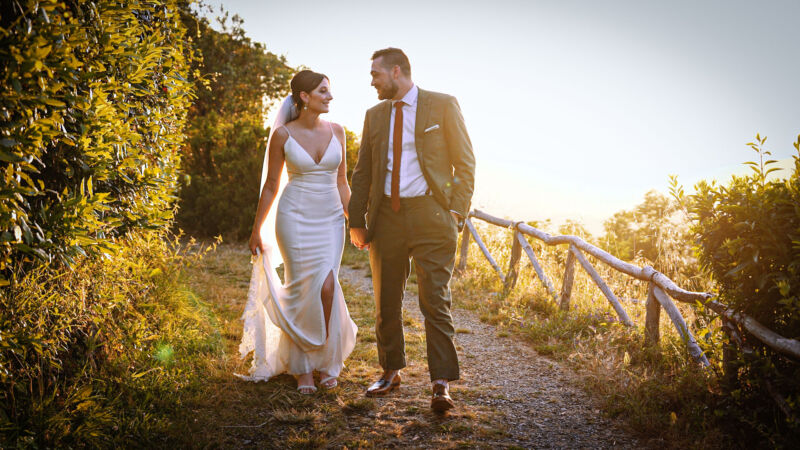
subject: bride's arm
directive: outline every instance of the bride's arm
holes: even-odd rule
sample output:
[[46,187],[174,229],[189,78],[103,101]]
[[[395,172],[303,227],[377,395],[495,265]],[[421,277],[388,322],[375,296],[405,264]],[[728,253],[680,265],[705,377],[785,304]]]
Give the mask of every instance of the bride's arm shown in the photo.
[[337,134],[337,138],[341,144],[342,148],[342,159],[338,169],[337,184],[345,216],[345,217],[349,219],[349,213],[348,209],[351,193],[349,185],[347,181],[347,170],[346,137],[343,127],[337,124],[333,124],[333,131]]
[[260,231],[262,226],[273,203],[277,193],[284,163],[284,156],[283,147],[288,137],[287,130],[280,128],[274,132],[272,137],[269,142],[268,153],[268,168],[267,177],[260,195],[257,211],[249,241],[249,247],[254,256],[256,253],[256,249],[260,248],[263,253],[264,249],[261,239]]

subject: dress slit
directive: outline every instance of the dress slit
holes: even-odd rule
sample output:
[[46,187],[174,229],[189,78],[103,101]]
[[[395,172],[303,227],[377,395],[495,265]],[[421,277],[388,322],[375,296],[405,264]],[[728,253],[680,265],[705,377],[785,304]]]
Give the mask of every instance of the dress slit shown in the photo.
[[[321,302],[322,312],[324,322],[326,339],[328,339],[330,335],[330,320],[332,315],[334,302],[336,293],[335,273],[333,269],[330,269],[323,281],[320,289],[320,293],[319,297]],[[326,312],[326,301],[322,297],[322,292],[328,279],[331,279],[331,290],[330,299],[327,306],[327,315]]]

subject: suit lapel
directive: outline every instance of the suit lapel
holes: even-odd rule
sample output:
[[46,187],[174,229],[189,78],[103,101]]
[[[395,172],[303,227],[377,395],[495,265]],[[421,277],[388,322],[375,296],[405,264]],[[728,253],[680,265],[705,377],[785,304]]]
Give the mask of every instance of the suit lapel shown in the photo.
[[418,159],[422,161],[422,146],[425,124],[427,123],[431,108],[430,107],[430,97],[426,91],[418,88],[417,108],[416,112],[415,135],[415,143]]
[[378,141],[374,150],[377,154],[379,163],[380,186],[383,186],[386,173],[386,168],[388,161],[388,153],[389,124],[391,117],[391,101],[385,100],[377,116],[379,127],[377,135]]

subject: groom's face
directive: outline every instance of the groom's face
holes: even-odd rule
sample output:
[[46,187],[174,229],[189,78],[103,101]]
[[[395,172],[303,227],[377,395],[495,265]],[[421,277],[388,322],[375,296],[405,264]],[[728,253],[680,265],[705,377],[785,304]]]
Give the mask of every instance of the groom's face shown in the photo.
[[394,70],[388,69],[382,63],[382,57],[379,57],[373,60],[370,73],[372,78],[371,85],[377,90],[379,100],[392,99],[397,94],[399,87],[393,76]]

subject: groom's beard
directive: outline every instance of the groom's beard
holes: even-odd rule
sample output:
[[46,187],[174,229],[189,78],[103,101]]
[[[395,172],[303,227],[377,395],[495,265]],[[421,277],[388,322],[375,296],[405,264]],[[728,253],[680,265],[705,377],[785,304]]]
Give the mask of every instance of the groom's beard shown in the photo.
[[384,90],[378,90],[379,100],[392,99],[398,93],[399,87],[397,83],[392,80],[391,82],[391,86]]

